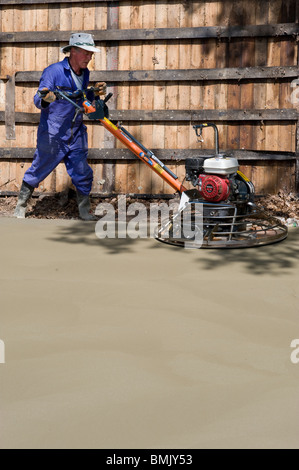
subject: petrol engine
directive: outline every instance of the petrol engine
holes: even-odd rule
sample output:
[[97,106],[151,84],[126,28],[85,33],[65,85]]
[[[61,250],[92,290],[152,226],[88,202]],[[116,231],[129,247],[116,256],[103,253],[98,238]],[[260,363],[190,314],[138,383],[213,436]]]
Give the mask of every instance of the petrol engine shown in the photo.
[[238,162],[236,158],[230,157],[223,155],[217,155],[209,157],[195,157],[187,158],[185,162],[186,176],[186,180],[191,182],[198,190],[202,198],[208,202],[213,202],[236,201],[243,202],[253,200],[254,190],[254,186],[238,169]]

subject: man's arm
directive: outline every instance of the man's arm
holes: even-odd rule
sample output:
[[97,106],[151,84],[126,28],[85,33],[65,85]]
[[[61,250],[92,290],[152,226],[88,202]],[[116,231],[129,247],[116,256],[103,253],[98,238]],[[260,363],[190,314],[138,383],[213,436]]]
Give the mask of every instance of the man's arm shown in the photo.
[[53,67],[50,66],[45,69],[44,70],[41,77],[39,84],[38,90],[48,90],[51,92],[46,95],[46,97],[42,98],[36,93],[34,97],[34,102],[35,106],[39,109],[42,109],[48,107],[51,102],[55,101],[56,97],[52,91],[55,87],[55,83],[53,71]]

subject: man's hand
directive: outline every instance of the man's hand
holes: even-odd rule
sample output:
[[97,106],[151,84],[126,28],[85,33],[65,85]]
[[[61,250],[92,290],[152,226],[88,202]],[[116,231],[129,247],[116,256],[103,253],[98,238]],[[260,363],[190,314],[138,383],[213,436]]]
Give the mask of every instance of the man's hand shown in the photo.
[[98,88],[99,90],[94,92],[95,95],[98,96],[102,96],[100,95],[106,96],[107,86],[105,82],[98,82],[95,84],[95,88]]
[[50,92],[47,88],[43,88],[41,91],[45,92],[47,91],[49,92],[45,95],[46,96],[42,98],[44,102],[50,103],[54,102],[56,99],[56,98],[55,94],[51,91]]

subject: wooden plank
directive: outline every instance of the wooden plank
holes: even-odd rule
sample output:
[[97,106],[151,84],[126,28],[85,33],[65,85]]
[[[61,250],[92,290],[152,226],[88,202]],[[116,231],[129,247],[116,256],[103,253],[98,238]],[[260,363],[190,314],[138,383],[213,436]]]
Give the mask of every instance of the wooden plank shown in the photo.
[[[153,42],[144,41],[142,46],[141,55],[141,68],[147,70],[152,70],[154,69],[155,43]],[[143,2],[140,6],[140,17],[142,28],[153,28],[155,25],[155,6],[150,2]],[[140,105],[142,110],[146,111],[154,109],[153,99],[154,97],[154,85],[153,81],[148,83],[143,83],[140,85],[141,91],[141,101]],[[153,192],[152,186],[152,182],[154,179],[155,174],[151,171],[149,172],[146,165],[141,165],[139,174],[140,176],[140,185],[143,189],[141,191],[150,193]],[[153,122],[146,122],[141,124],[140,140],[148,149],[153,147]]]
[[[215,91],[215,109],[227,109],[228,99],[228,91],[229,83],[221,81],[216,84]],[[222,42],[218,42],[216,49],[216,64],[217,68],[224,68],[227,64],[227,45]],[[218,123],[218,130],[221,137],[221,144],[225,147],[227,147],[227,125],[220,123]]]
[[[171,123],[182,121],[227,121],[297,121],[297,113],[296,109],[288,108],[286,109],[250,109],[246,110],[242,109],[225,109],[221,110],[217,109],[193,110],[179,110],[175,109],[157,110],[142,110],[138,109],[122,110],[110,110],[110,120],[143,122],[141,121],[167,121]],[[33,113],[17,112],[15,115],[15,122],[20,123],[38,123],[40,118],[40,113]],[[3,111],[0,111],[0,122],[5,122],[5,115]],[[86,116],[83,117],[86,122],[93,123]],[[96,121],[93,122],[98,125]]]
[[[267,162],[263,162],[255,161],[251,168],[251,180],[253,183],[255,187],[255,192],[259,194],[265,194],[264,175],[265,170],[266,172],[265,164],[263,163],[269,163]],[[272,183],[273,185],[273,180]]]
[[[216,108],[215,97],[216,99],[216,86],[218,85],[211,81],[204,81],[202,84],[202,95],[203,105],[205,109],[210,109],[212,110]],[[203,46],[202,51],[203,51],[204,63],[205,66],[213,68],[216,64],[216,48],[212,45],[211,41],[207,41]],[[205,134],[204,139],[204,147],[212,148],[214,144],[214,130],[210,127]]]
[[[265,82],[254,82],[253,87],[253,107],[259,109],[266,108],[266,86]],[[267,63],[267,38],[260,38],[255,40],[255,66],[265,66]],[[259,125],[254,126],[253,133],[253,141],[252,148],[255,148],[257,150],[261,150],[265,149],[265,128],[261,122]],[[264,23],[268,20],[268,16],[269,4],[266,2],[258,2],[256,10],[256,21],[258,22]]]
[[[13,49],[12,53],[13,57],[13,63],[16,64],[19,70],[24,70],[24,50],[23,45],[17,44],[11,49]],[[17,87],[12,93],[15,97],[15,103],[12,103],[15,108],[15,111],[30,111],[22,106],[25,104],[24,99],[24,91],[23,87]],[[24,16],[22,7],[14,8],[13,14],[14,18],[14,31],[20,31],[24,30]]]
[[[134,192],[137,187],[140,193],[141,190],[140,173],[141,162],[135,162],[130,164],[129,163],[127,177],[127,192]],[[138,41],[134,44],[128,43],[129,61],[129,70],[142,69],[142,41]],[[129,88],[129,109],[141,109],[141,88],[139,83],[133,84],[130,83]],[[131,27],[134,28],[142,26],[142,17],[140,5],[132,0],[130,3],[130,19]],[[139,126],[128,125],[128,129],[140,142],[141,138],[141,127]]]
[[[101,41],[105,42],[114,41],[145,41],[168,40],[172,39],[175,40],[204,39],[231,40],[232,38],[257,37],[273,37],[277,38],[286,37],[290,37],[293,41],[299,33],[299,25],[295,23],[286,23],[282,24],[238,26],[218,27],[178,27],[142,29],[117,29],[113,31],[105,30],[96,30],[84,29],[94,36],[95,41]],[[67,30],[60,28],[60,31],[16,31],[12,28],[0,33],[0,43],[56,42],[67,41],[73,29]],[[73,8],[81,8],[81,5]],[[73,23],[77,21],[73,18]]]
[[9,162],[9,180],[8,187],[12,190],[19,191],[20,187],[20,185],[19,181],[20,181],[21,183],[22,179],[19,180],[19,169],[21,167],[22,163],[20,162],[14,161],[16,162]]
[[[94,3],[89,3],[86,5],[82,4],[83,8],[81,12],[82,20],[82,26],[81,30],[90,29],[96,29],[95,23],[96,19],[96,12]],[[98,147],[102,145],[102,139],[98,139],[105,133],[100,132],[99,126],[87,125],[88,146],[98,146]],[[97,186],[97,182],[102,180],[103,169],[101,164],[99,164],[99,168],[93,168],[93,180],[92,189],[97,191],[103,187],[98,185]],[[98,52],[93,55],[91,60],[88,65],[88,70],[94,70],[95,66],[96,56],[101,55],[103,52]],[[107,15],[107,9],[105,9],[106,17]],[[100,5],[101,8],[104,5]]]
[[103,164],[100,160],[94,164],[93,165],[90,161],[90,165],[93,171],[93,181],[91,193],[97,193],[102,192],[103,184],[104,180],[103,175]]
[[[155,64],[155,70],[166,70],[168,66],[167,60],[169,60],[169,52],[168,47],[165,43],[165,40],[158,40],[155,42],[156,48],[155,55],[157,64]],[[158,109],[162,110],[168,107],[167,106],[168,85],[165,81],[155,84],[154,109]],[[168,12],[169,7],[168,2],[163,2],[163,0],[159,0],[156,4],[156,28],[167,28],[169,19]],[[167,139],[166,136],[166,128],[165,123],[157,123],[153,122],[153,147],[158,148],[165,148]],[[152,174],[152,191],[156,193],[165,193],[168,189],[167,184],[158,177],[159,176]]]
[[[26,44],[28,43],[22,45],[23,53],[23,70],[35,70],[39,67],[43,68],[47,60],[47,48],[43,48],[45,57],[41,57],[39,54],[39,47],[36,47],[36,44]],[[18,131],[17,142],[24,147],[29,147],[34,146],[36,141],[34,137],[36,137],[36,126],[32,125],[24,125],[25,123],[21,126],[17,126],[16,130]],[[29,6],[23,8],[23,26],[25,30],[34,32],[38,29],[39,20],[36,8],[32,8]],[[29,113],[37,110],[34,105],[33,98],[35,91],[32,82],[21,88],[23,92],[21,97],[22,107],[23,111]],[[17,93],[16,94],[16,99],[20,99]],[[43,46],[47,46],[44,43]],[[24,172],[25,168],[23,168]]]
[[[48,6],[48,26],[49,30],[54,31],[58,31],[60,27],[60,9],[57,5],[53,4]],[[51,64],[59,61],[59,50],[56,45],[50,44],[48,44],[48,63]]]
[[6,88],[5,111],[5,117],[6,137],[7,140],[16,140],[15,127],[15,75],[14,75],[10,76],[8,81],[6,84]]
[[[279,82],[272,82],[272,80],[267,80],[266,85],[266,108],[279,108],[279,98],[280,86]],[[265,137],[265,141],[266,149],[271,150],[279,149],[280,145],[278,129],[278,123],[272,123],[270,127],[267,123],[265,130],[266,130]],[[280,64],[281,50],[281,43],[276,39],[268,39],[268,63],[271,67]]]
[[[95,30],[102,30],[107,29],[107,24],[108,12],[107,3],[94,3],[94,9],[93,22]],[[88,130],[89,148],[104,148],[105,130],[102,126],[95,126],[90,123]],[[106,43],[100,43],[97,41],[96,43],[101,52],[94,54],[94,58],[92,64],[95,70],[104,70],[107,66],[107,52]],[[103,192],[104,178],[103,174],[104,166],[102,162],[98,161],[92,168],[94,173],[92,192]],[[87,18],[89,15],[91,21],[90,9],[86,10]],[[104,81],[102,76],[99,81]]]
[[[154,46],[155,46],[153,62],[153,68],[156,70],[166,69],[167,65],[167,49],[165,41],[155,41]],[[153,109],[157,110],[161,110],[165,109],[166,103],[166,82],[160,82],[155,84],[153,98]],[[152,144],[152,148],[164,148],[165,142],[165,124],[161,122],[157,123],[153,122]],[[155,17],[156,27],[158,28],[167,26],[167,16],[168,10],[166,2],[163,0],[157,0],[155,3]],[[160,178],[153,174],[152,177],[151,188],[152,192],[157,194],[163,192],[164,192],[164,182],[161,182]]]
[[[216,67],[219,69],[224,69],[228,68],[229,62],[229,52],[230,42],[222,39],[218,37],[216,45]],[[216,109],[228,109],[228,90],[231,82],[225,81],[219,81],[217,84],[215,98],[215,105]],[[231,18],[233,6],[232,2],[229,0],[222,0],[218,6],[218,13],[221,24],[224,27],[231,27]],[[219,123],[218,127],[220,138],[220,142],[225,148],[228,147],[228,125]]]
[[[210,70],[216,68],[217,54],[217,50],[214,39],[208,39],[202,43],[202,49],[200,69],[206,69]],[[208,80],[201,84],[203,105],[205,109],[215,109],[216,86],[218,85],[213,82]],[[215,22],[217,15],[218,3],[209,3],[205,2],[203,9],[204,16],[203,17],[203,22],[204,26],[209,27]],[[204,137],[204,142],[202,143],[201,148],[211,148],[215,145],[214,136],[214,129],[208,128],[205,133]]]
[[6,89],[6,85],[8,78],[7,74],[5,77],[5,81],[2,77],[2,79],[0,79],[0,111],[4,111],[5,109],[5,99]]
[[277,162],[276,164],[278,168],[277,175],[277,188],[276,193],[279,191],[283,190],[288,194],[291,192],[295,192],[296,190],[296,184],[294,180],[294,166],[293,162]]
[[[242,67],[246,67],[255,66],[255,38],[247,38],[242,40],[242,56],[241,63]],[[240,107],[244,109],[254,109],[254,103],[253,90],[254,85],[252,81],[246,81],[241,83],[240,96]],[[254,148],[253,137],[253,126],[244,123],[240,128],[240,148],[250,149]],[[256,20],[256,15],[255,4],[250,4],[246,3],[244,10],[244,20],[246,23],[255,24]]]
[[[99,70],[91,72],[90,80],[93,82],[98,81],[103,79],[107,82],[121,82],[158,81],[173,81],[177,82],[182,81],[223,81],[234,80],[239,82],[250,79],[253,80],[280,79],[297,78],[299,70],[298,66],[274,66],[272,67],[239,67],[207,69],[194,70],[196,69],[182,70],[176,68],[164,70],[138,70],[138,68],[130,70]],[[39,82],[41,72],[37,71],[21,71],[16,73],[16,83],[31,82]],[[134,45],[138,48],[138,43]]]
[[[260,162],[257,166],[258,170],[256,176],[256,184],[262,193],[275,192],[275,186],[274,181],[277,180],[277,168],[269,162],[266,164]],[[279,138],[279,122],[271,122],[270,125],[267,121],[265,124],[265,148],[268,150],[276,150],[276,146],[281,149]],[[279,107],[279,84],[269,79],[266,83],[266,108],[275,108]],[[280,50],[281,42],[276,38],[268,38],[267,65],[272,66],[280,65]],[[273,0],[269,2],[269,23],[280,22],[280,17],[282,4],[282,0]]]
[[[129,109],[130,95],[130,85],[127,83],[123,83],[119,82],[118,85],[117,103],[116,108],[124,110],[125,109]],[[118,48],[119,48],[118,61],[118,70],[126,70],[130,61],[130,54],[131,50],[129,42],[120,42]],[[131,3],[127,2],[126,4],[121,6],[123,7],[119,9],[119,28],[126,28],[130,26],[130,21]],[[111,85],[114,85],[113,81]]]
[[1,192],[7,190],[10,186],[11,181],[10,178],[10,162],[3,162],[1,163],[0,174],[0,190]]
[[[168,42],[167,49],[166,63],[167,71],[175,75],[174,71],[178,69],[180,57],[179,56],[179,42],[176,40],[172,40]],[[171,83],[166,84],[165,106],[165,110],[178,109],[179,101],[179,81],[174,81]],[[165,127],[165,135],[164,148],[176,148],[180,147],[177,122],[169,122]],[[180,26],[180,5],[176,3],[169,3],[167,6],[167,22],[166,26],[176,27],[176,28]],[[163,182],[163,192],[168,191],[168,185]],[[166,69],[160,72],[166,72]]]
[[[103,169],[103,178],[105,181],[103,187],[103,191],[108,193],[113,191],[115,187],[116,176],[114,163],[107,163]],[[119,16],[119,3],[113,3],[107,2],[107,29],[109,32],[114,30],[118,28]],[[117,41],[109,44],[107,51],[106,61],[107,60],[106,66],[108,70],[117,70],[118,66],[118,56],[119,52]],[[116,144],[116,140],[114,136],[107,132],[106,131],[103,145],[104,143],[104,148],[115,148]],[[112,86],[109,91],[110,91],[114,94],[109,103],[110,110],[115,109],[117,101],[117,86]]]
[[[67,3],[62,2],[60,6],[60,26],[59,31],[51,32],[49,32],[53,37],[55,41],[59,43],[58,45],[62,47],[68,44],[69,43],[69,39],[72,32],[72,7]],[[61,55],[64,57],[64,54]],[[60,43],[63,42],[63,44]]]
[[[293,130],[288,123],[287,125],[283,124],[278,126],[278,136],[279,146],[278,150],[292,149],[295,145],[295,134],[291,131]],[[279,84],[279,108],[291,108],[293,105],[290,98],[292,93],[291,83],[287,83],[283,82]],[[282,41],[281,45],[280,64],[291,65],[298,62],[295,56],[295,52],[291,44],[287,41]]]
[[[226,155],[237,158],[240,161],[296,161],[296,152],[255,151],[243,150],[237,150],[230,149],[225,151]],[[201,150],[197,149],[169,149],[153,148],[152,150],[158,158],[162,161],[175,163],[190,157],[197,157],[201,156],[205,157],[213,155],[214,149],[205,149]],[[121,148],[111,149],[102,149],[90,148],[88,154],[88,158],[90,161],[95,160],[117,160],[124,161],[126,160],[139,162],[138,158],[128,149]],[[23,161],[31,161],[35,150],[35,148],[22,148],[18,147],[8,148],[0,147],[0,159],[4,161],[16,160]],[[221,146],[219,151],[222,151]]]
[[[8,45],[3,45],[1,48],[0,63],[1,75],[4,76],[8,75],[12,76],[15,72],[14,68],[14,64],[13,49]],[[5,33],[14,29],[14,10],[2,6],[1,17],[1,21],[2,31]]]
[[[49,65],[48,58],[48,43],[40,43],[36,44],[35,51],[35,57],[36,63],[42,70]],[[36,12],[35,29],[42,28],[48,28],[48,5],[41,5]]]
[[[237,39],[232,39],[227,50],[228,58],[228,66],[236,69],[237,71],[242,65],[242,54],[243,50],[242,46],[243,44],[241,40]],[[240,108],[241,91],[240,82],[229,84],[227,99],[228,103],[227,106],[229,110],[234,110]],[[231,13],[229,19],[229,27],[234,26],[237,24],[242,24],[243,12],[244,12],[242,2],[235,1],[230,3]],[[228,147],[233,149],[240,148],[240,127],[230,123],[227,129],[227,143]]]
[[[179,68],[183,70],[191,68],[192,58],[192,54],[191,41],[179,40]],[[187,82],[178,82],[178,109],[190,109],[191,101],[191,90],[193,83]],[[190,132],[192,132],[192,127],[185,122],[181,123],[178,123],[177,130],[177,147],[183,149],[190,148]],[[192,24],[192,3],[183,3],[179,5],[179,24],[181,28],[190,27]],[[170,165],[169,166],[171,170],[175,172],[175,168]],[[181,178],[184,179],[185,171]],[[177,175],[180,179],[180,174]]]
[[297,19],[298,17],[298,11],[296,12],[296,7],[298,9],[298,4],[297,0],[284,0],[282,3],[281,8],[280,21],[285,22],[291,21],[295,21],[296,23],[296,14],[297,12]]
[[71,10],[69,7],[69,12],[72,21],[71,26],[72,31],[80,31],[84,30],[83,17],[84,7],[82,3],[80,4],[74,4],[71,8]]
[[[62,3],[61,0],[0,0],[0,5],[16,5],[20,4],[24,5],[45,4],[58,4]],[[63,3],[82,3],[82,0],[63,0]],[[102,3],[102,2],[106,3],[108,1],[106,0],[93,0],[94,3]],[[109,0],[113,2],[118,0]]]

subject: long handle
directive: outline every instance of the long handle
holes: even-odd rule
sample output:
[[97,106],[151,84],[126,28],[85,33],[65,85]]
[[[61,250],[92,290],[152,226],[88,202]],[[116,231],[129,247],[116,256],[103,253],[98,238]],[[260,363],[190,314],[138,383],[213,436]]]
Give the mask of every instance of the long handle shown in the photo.
[[104,118],[99,120],[105,129],[111,133],[136,155],[139,159],[145,163],[156,173],[174,189],[181,193],[187,190],[178,180],[178,178],[173,176],[168,172],[157,162],[150,157],[151,156],[146,155],[142,148],[135,142],[124,132],[119,127],[115,125],[108,119]]
[[[149,150],[137,141],[125,128],[115,125],[108,119],[106,117],[97,119],[103,126],[107,130],[119,140],[137,156],[142,161],[146,164],[175,190],[181,193],[187,190],[178,180],[178,177],[168,168]],[[85,110],[85,114],[94,114],[96,110],[89,101],[84,101],[83,106]],[[108,101],[112,95],[110,92],[105,99],[104,103]]]
[[176,175],[162,162],[156,157],[152,151],[148,149],[129,133],[124,127],[120,126],[118,126],[120,130],[124,132],[128,137],[138,145],[139,145],[142,150],[146,153],[146,155],[150,157],[157,163],[168,173],[175,179],[178,179],[177,175]]
[[[147,149],[141,144],[125,129],[114,124],[104,116],[104,105],[111,97],[113,93],[109,93],[104,100],[100,100],[100,105],[97,110],[86,98],[83,103],[83,107],[78,106],[72,99],[75,96],[69,96],[62,91],[56,89],[55,94],[60,97],[70,102],[92,119],[99,121],[103,126],[107,130],[119,140],[127,147],[142,161],[146,164],[175,190],[181,193],[187,190],[178,180],[178,177],[157,158],[151,151]],[[72,95],[80,96],[78,94],[85,96],[84,90],[80,92],[79,90]],[[92,90],[97,91],[94,87]]]

